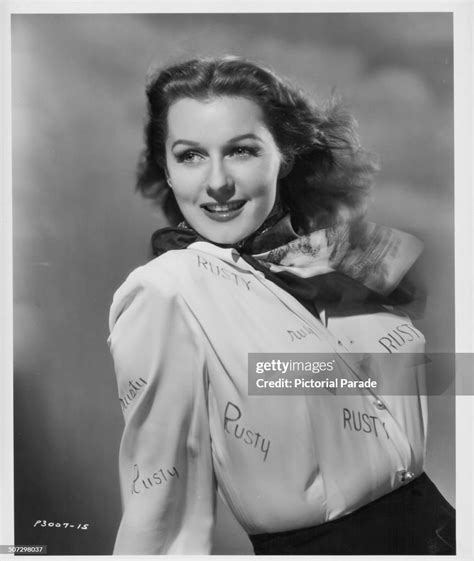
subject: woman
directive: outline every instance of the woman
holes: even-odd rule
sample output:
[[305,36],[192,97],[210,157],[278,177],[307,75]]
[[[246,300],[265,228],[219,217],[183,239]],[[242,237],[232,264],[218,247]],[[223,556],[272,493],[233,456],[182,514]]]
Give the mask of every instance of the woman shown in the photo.
[[[115,294],[110,315],[110,348],[114,359],[125,426],[120,452],[120,476],[124,512],[115,546],[116,554],[209,553],[217,487],[251,540],[257,554],[439,554],[454,553],[453,510],[423,472],[426,430],[426,403],[423,394],[423,365],[410,365],[408,357],[424,351],[424,337],[394,304],[405,304],[413,295],[403,279],[422,249],[413,236],[365,222],[363,216],[376,165],[359,145],[353,119],[334,101],[324,110],[313,105],[301,92],[259,65],[233,57],[193,60],[164,69],[151,78],[147,88],[149,118],[146,128],[146,149],[139,169],[138,188],[144,195],[154,198],[178,227],[164,228],[152,236],[155,259],[133,271]],[[331,390],[295,395],[250,395],[249,353],[312,353],[334,357],[338,377],[363,383],[371,376],[385,383],[386,396],[367,388],[343,394]],[[382,378],[381,358],[391,355],[402,358],[397,367],[411,372],[402,392],[398,377]],[[353,358],[367,352],[364,363]]]

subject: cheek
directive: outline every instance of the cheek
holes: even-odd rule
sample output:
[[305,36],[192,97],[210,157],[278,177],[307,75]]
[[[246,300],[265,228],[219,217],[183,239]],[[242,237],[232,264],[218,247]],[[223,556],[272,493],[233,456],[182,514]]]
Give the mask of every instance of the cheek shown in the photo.
[[201,179],[196,171],[177,169],[169,169],[169,173],[175,197],[178,202],[193,202],[199,195],[201,191]]
[[260,165],[246,171],[241,177],[242,182],[247,186],[254,196],[264,197],[275,192],[278,180],[279,164],[270,163],[266,163],[266,165]]

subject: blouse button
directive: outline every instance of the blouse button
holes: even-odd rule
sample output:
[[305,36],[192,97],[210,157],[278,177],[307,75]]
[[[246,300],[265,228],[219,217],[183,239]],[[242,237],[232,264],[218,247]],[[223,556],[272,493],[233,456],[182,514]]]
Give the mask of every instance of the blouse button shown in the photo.
[[374,402],[375,407],[380,410],[382,410],[386,408],[385,405],[380,399],[376,399]]
[[405,470],[406,469],[402,469],[397,471],[397,475],[398,479],[401,483],[407,483],[414,479],[415,475],[413,472]]

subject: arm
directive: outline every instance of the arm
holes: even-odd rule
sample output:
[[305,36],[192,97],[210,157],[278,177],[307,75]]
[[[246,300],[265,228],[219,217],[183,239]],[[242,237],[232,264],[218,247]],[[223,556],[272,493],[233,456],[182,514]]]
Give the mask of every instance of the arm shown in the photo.
[[157,284],[156,280],[146,279],[139,268],[126,281],[115,294],[110,314],[110,336],[108,340],[114,363],[125,424],[120,450],[119,468],[123,514],[113,554],[210,554],[215,502],[215,486],[212,462],[207,407],[207,388],[203,352],[195,321],[179,296],[172,289],[172,281]]

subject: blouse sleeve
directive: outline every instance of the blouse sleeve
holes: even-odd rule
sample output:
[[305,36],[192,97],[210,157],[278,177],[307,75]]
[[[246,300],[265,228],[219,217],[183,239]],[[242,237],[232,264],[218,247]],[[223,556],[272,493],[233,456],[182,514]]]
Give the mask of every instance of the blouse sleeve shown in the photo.
[[215,505],[215,482],[212,462],[207,404],[207,381],[202,340],[195,320],[171,282],[159,283],[154,279],[146,279],[136,269],[115,294],[110,312],[110,335],[108,340],[118,382],[119,398],[125,421],[119,456],[119,471],[123,513],[113,554],[210,554]]

